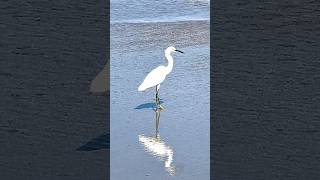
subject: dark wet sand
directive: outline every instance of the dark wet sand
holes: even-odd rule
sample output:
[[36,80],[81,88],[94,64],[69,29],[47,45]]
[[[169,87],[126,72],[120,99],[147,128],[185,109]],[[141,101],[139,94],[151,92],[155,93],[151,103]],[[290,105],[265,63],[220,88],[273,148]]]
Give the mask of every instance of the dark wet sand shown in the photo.
[[0,65],[1,69],[0,74],[1,117],[0,124],[0,172],[2,180],[25,179],[35,180],[40,179],[65,179],[70,180],[107,179],[108,173],[108,152],[107,129],[109,103],[106,96],[94,96],[89,93],[90,83],[103,68],[107,61],[108,29],[107,25],[108,11],[106,1],[4,1],[0,3],[1,11]]
[[213,157],[211,164],[214,179],[221,180],[265,180],[310,180],[319,179],[320,175],[320,93],[320,50],[320,20],[319,1],[259,1],[237,2],[230,0],[224,1],[213,1],[212,22],[213,29],[212,68],[211,92],[212,112],[212,143]]

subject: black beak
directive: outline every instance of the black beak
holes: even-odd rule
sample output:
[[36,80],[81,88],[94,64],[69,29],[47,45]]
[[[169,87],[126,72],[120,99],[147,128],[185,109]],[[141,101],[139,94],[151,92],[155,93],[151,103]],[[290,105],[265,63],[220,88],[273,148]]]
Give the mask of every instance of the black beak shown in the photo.
[[185,53],[179,50],[174,50],[181,53]]

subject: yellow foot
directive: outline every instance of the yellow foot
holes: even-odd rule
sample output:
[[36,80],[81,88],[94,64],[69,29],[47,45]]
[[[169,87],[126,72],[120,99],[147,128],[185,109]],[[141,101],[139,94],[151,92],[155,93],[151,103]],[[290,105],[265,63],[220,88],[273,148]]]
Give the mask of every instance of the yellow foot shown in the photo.
[[162,105],[157,105],[154,110],[154,111],[159,112],[165,109],[164,108]]
[[162,110],[164,110],[164,107],[161,105],[159,105],[160,112]]

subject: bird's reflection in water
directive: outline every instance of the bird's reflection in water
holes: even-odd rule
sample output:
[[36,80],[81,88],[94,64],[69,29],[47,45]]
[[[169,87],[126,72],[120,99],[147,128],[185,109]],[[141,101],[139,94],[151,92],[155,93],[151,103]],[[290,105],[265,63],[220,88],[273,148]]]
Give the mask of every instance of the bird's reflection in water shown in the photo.
[[173,164],[173,159],[174,153],[171,147],[165,144],[165,142],[160,138],[159,131],[160,112],[161,110],[160,109],[156,109],[156,132],[155,136],[151,136],[139,135],[139,142],[143,145],[145,150],[150,154],[158,158],[159,160],[164,161],[164,166],[166,170],[170,175],[174,175],[175,173],[176,168]]

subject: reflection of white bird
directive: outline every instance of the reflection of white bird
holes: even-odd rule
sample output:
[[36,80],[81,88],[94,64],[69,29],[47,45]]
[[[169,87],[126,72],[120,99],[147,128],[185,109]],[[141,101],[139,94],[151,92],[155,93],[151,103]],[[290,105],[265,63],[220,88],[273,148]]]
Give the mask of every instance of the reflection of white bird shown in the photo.
[[143,135],[139,135],[139,140],[141,144],[143,144],[146,150],[147,151],[153,155],[163,159],[165,159],[165,168],[170,174],[174,174],[175,170],[175,168],[172,164],[173,158],[173,151],[170,146],[166,145],[159,137],[148,137]]
[[138,91],[143,91],[151,87],[157,86],[156,87],[156,103],[159,104],[160,102],[159,96],[158,96],[160,85],[165,79],[168,74],[172,71],[173,65],[173,59],[171,55],[172,52],[178,52],[183,53],[183,52],[171,46],[165,50],[165,57],[166,57],[168,61],[168,65],[166,66],[159,66],[155,69],[150,72],[145,78],[142,84],[139,86]]

